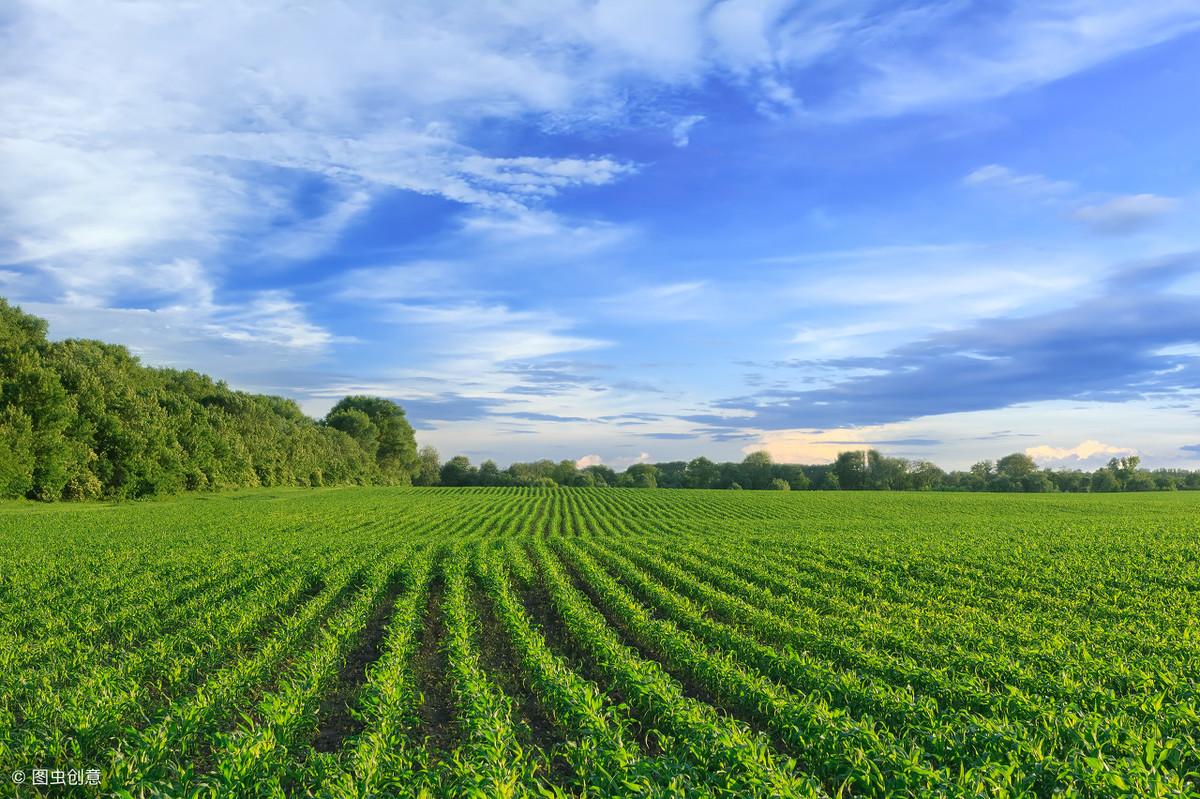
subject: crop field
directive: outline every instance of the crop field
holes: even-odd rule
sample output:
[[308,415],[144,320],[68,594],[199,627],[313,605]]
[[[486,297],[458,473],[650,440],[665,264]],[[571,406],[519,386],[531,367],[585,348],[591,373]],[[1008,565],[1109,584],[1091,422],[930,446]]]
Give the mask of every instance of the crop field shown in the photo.
[[437,797],[584,796],[1198,796],[1200,786],[1200,493],[1066,496],[567,489],[379,489],[257,491],[114,506],[0,503],[0,795]]

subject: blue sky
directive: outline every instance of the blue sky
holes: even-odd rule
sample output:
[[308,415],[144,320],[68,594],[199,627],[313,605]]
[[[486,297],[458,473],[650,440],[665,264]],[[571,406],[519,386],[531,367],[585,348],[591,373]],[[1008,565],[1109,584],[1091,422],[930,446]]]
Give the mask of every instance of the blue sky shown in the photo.
[[293,3],[114,4],[72,1],[10,4],[0,20],[0,295],[50,320],[53,337],[87,336],[127,344],[148,363],[201,369],[242,388],[291,396],[317,416],[345,393],[381,393],[405,405],[423,442],[477,459],[577,458],[614,464],[707,456],[726,460],[763,447],[780,460],[827,461],[841,449],[866,446],[951,466],[1025,450],[1049,467],[1091,466],[1133,451],[1154,465],[1200,467],[1200,169],[1195,142],[1200,140],[1200,8],[1193,2],[725,2]]

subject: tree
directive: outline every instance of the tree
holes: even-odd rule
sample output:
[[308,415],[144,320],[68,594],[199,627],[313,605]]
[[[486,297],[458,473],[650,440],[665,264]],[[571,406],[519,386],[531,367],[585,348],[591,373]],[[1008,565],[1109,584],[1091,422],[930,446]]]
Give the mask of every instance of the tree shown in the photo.
[[593,473],[585,471],[578,471],[571,475],[569,485],[573,487],[594,487],[596,484]]
[[887,457],[875,449],[869,449],[866,455],[866,465],[865,486],[872,489],[895,490],[906,488],[908,464],[904,459]]
[[668,462],[655,464],[657,470],[656,479],[659,488],[686,488],[686,471],[687,463],[683,461],[672,461]]
[[609,467],[601,464],[596,464],[585,467],[582,471],[592,475],[596,487],[609,487],[617,485],[618,479],[616,472]]
[[418,451],[418,467],[412,481],[415,486],[434,486],[440,482],[440,473],[441,465],[438,451],[432,446],[426,445]]
[[640,488],[657,488],[657,469],[654,465],[642,463],[631,465],[621,477],[629,478],[626,483],[627,487]]
[[1140,471],[1133,471],[1123,484],[1124,489],[1130,491],[1150,491],[1157,490],[1158,486],[1153,477],[1149,472],[1138,470]]
[[1120,485],[1113,471],[1105,468],[1106,469],[1099,469],[1093,473],[1090,482],[1090,490],[1093,492],[1114,492],[1120,490]]
[[866,454],[862,451],[848,451],[839,453],[833,465],[833,473],[837,476],[838,486],[842,489],[861,489],[865,487],[866,481]]
[[0,413],[0,499],[9,499],[25,497],[32,489],[35,460],[33,446],[33,435],[32,424],[29,416],[15,407],[10,406]]
[[768,485],[768,489],[773,490],[781,490],[786,491],[791,489],[791,485],[787,481],[780,478],[772,478]]
[[356,441],[363,450],[373,457],[377,457],[379,432],[369,417],[364,411],[354,408],[346,408],[340,409],[336,408],[327,415],[325,422],[331,427],[346,434]]
[[909,483],[908,487],[917,490],[931,490],[941,486],[946,477],[946,473],[932,462],[922,460],[909,464]]
[[746,455],[741,464],[741,474],[742,478],[739,482],[745,487],[753,489],[768,489],[772,478],[771,470],[772,460],[768,452],[759,450]]
[[1140,458],[1137,456],[1126,456],[1128,457],[1114,458],[1110,459],[1106,467],[1114,476],[1120,487],[1125,488],[1136,473],[1140,464]]
[[1008,476],[1013,482],[1018,482],[1028,475],[1037,471],[1037,466],[1032,457],[1024,453],[1014,453],[1001,458],[996,465],[997,474]]
[[1036,471],[1026,475],[1020,480],[1020,486],[1022,491],[1034,493],[1047,493],[1056,491],[1056,486],[1050,477],[1046,472]]
[[690,488],[710,488],[715,486],[720,476],[720,471],[716,464],[707,458],[700,456],[689,462],[685,468],[684,477],[685,485]]
[[803,490],[809,488],[811,481],[801,466],[792,464],[782,464],[773,467],[773,474],[779,479],[781,479],[788,483],[790,489],[795,490]]
[[145,367],[126,348],[90,340],[47,341],[45,322],[0,301],[0,493],[20,492],[41,500],[139,497],[185,490],[210,490],[246,486],[406,483],[419,471],[412,431],[398,405],[380,398],[350,397],[339,403],[321,424],[309,419],[291,399],[232,391],[226,384],[195,372]]
[[504,484],[502,475],[495,461],[488,458],[480,465],[478,473],[478,481],[481,486],[498,486]]
[[[23,437],[16,455],[20,464],[28,463],[31,455],[32,467],[27,497],[46,501],[59,499],[65,486],[81,463],[86,463],[88,456],[86,449],[68,436],[68,429],[76,414],[76,406],[47,359],[52,347],[46,339],[47,324],[0,299],[0,411],[23,415],[29,426],[27,437],[24,432],[24,421],[18,421]],[[23,474],[24,465],[14,470]]]
[[551,476],[559,486],[567,486],[572,485],[577,471],[576,461],[565,458],[556,465]]
[[453,457],[442,466],[440,474],[440,483],[445,486],[467,486],[475,483],[477,474],[466,456],[459,455]]
[[334,406],[327,418],[330,425],[342,430],[333,420],[348,411],[359,411],[367,416],[373,427],[374,452],[380,473],[386,481],[401,484],[409,484],[420,469],[414,433],[401,407],[392,401],[383,398],[358,395],[345,397]]

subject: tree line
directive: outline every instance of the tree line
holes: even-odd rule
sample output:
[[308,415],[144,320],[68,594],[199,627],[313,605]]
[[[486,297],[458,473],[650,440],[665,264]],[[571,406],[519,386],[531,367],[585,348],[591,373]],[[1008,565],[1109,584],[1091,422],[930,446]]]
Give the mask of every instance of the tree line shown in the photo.
[[306,416],[293,400],[232,390],[223,382],[193,371],[146,367],[124,347],[91,340],[48,341],[46,322],[0,300],[0,497],[45,500],[129,499],[184,491],[263,486],[390,485],[700,488],[762,490],[842,489],[847,490],[1086,491],[1092,492],[1200,489],[1200,472],[1141,469],[1137,457],[1116,458],[1096,472],[1039,469],[1029,456],[1019,453],[975,464],[969,471],[944,471],[930,462],[888,457],[874,450],[841,452],[832,465],[775,464],[767,452],[753,452],[740,461],[717,463],[701,456],[690,461],[634,464],[619,472],[603,464],[580,467],[572,460],[543,460],[500,467],[490,459],[476,467],[462,454],[443,463],[432,446],[418,450],[413,431],[401,407],[385,398],[346,396],[320,421]]
[[385,399],[357,396],[344,398],[320,422],[305,415],[293,400],[231,390],[226,384],[196,372],[144,367],[126,348],[91,340],[48,341],[46,322],[0,300],[0,497],[44,500],[127,499],[192,490],[264,486],[310,486],[360,484],[410,484],[418,464],[415,437],[401,407]]
[[924,490],[1026,492],[1098,492],[1200,489],[1200,472],[1181,470],[1143,470],[1136,456],[1116,458],[1094,472],[1040,469],[1030,456],[1018,452],[995,461],[981,461],[966,471],[945,471],[929,461],[888,457],[874,450],[840,452],[834,463],[825,465],[776,464],[765,450],[751,453],[741,461],[716,463],[702,456],[689,461],[633,464],[621,472],[600,464],[579,468],[573,460],[514,463],[503,470],[491,459],[475,468],[466,456],[458,455],[441,464],[436,449],[424,446],[419,454],[420,468],[413,484],[455,486],[544,486],[759,490]]

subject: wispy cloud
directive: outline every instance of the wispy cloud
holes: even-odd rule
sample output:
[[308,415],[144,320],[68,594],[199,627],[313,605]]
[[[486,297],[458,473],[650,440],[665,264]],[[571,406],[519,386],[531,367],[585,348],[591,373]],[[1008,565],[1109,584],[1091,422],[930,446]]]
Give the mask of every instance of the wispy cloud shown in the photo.
[[503,304],[485,304],[480,302],[415,304],[397,302],[383,305],[381,309],[393,323],[420,328],[421,338],[433,352],[470,361],[477,359],[491,367],[509,361],[536,358],[562,353],[601,348],[609,345],[606,340],[573,335],[569,331],[573,325],[572,321],[551,312],[515,310]]
[[1068,217],[1080,223],[1093,232],[1112,235],[1135,233],[1149,226],[1177,208],[1180,204],[1178,199],[1146,193],[1114,196],[1102,201],[1089,200],[1079,186],[1071,182],[1052,179],[1038,173],[1019,173],[999,164],[991,164],[972,171],[963,180],[965,185],[999,190],[1023,200],[1031,200],[1064,209]]
[[[869,65],[862,78],[828,100],[825,113],[841,118],[889,116],[915,111],[936,109],[998,97],[1052,82],[1095,66],[1122,54],[1183,35],[1200,27],[1200,12],[1193,3],[1180,0],[1133,5],[1115,0],[1087,3],[1066,0],[1038,3],[1018,3],[985,7],[954,3],[873,7],[855,13],[838,4],[834,22],[826,24],[821,48],[800,50],[810,62],[837,52],[856,65]],[[807,34],[803,23],[792,27],[792,38],[801,39]]]
[[964,177],[963,181],[966,185],[995,188],[1016,193],[1039,200],[1055,200],[1074,192],[1077,188],[1073,183],[1052,179],[1038,173],[1020,173],[999,164],[989,164],[973,171]]
[[672,141],[675,147],[679,148],[683,148],[688,146],[690,142],[691,129],[706,118],[702,115],[696,114],[694,115],[689,115],[677,121],[672,128]]
[[1006,407],[1021,402],[1069,398],[1117,401],[1200,386],[1200,365],[1194,357],[1165,355],[1163,347],[1200,340],[1194,312],[1197,297],[1170,291],[1170,285],[1198,269],[1197,255],[1188,254],[1123,268],[1110,277],[1100,293],[1070,307],[1036,315],[987,319],[894,348],[882,356],[849,358],[828,362],[838,367],[868,370],[866,374],[841,380],[827,387],[799,391],[771,390],[718,403],[719,408],[751,415],[752,419],[702,416],[695,419],[710,424],[769,429],[887,423],[929,415]]
[[662,284],[642,285],[600,298],[599,303],[601,310],[607,314],[646,323],[653,323],[711,318],[715,313],[715,298],[711,296],[709,283],[705,280],[689,280]]
[[1178,199],[1150,194],[1138,194],[1117,197],[1099,204],[1083,206],[1074,211],[1072,216],[1094,232],[1105,234],[1123,234],[1135,232],[1148,226],[1177,208],[1179,204]]

